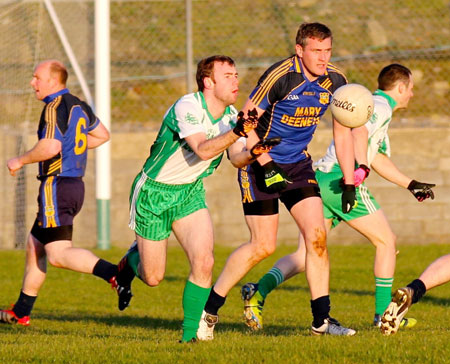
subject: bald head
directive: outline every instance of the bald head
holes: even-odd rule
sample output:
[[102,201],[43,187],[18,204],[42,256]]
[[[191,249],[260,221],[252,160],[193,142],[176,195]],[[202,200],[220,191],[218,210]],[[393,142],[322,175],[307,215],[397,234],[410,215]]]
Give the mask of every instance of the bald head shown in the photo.
[[34,71],[32,80],[30,83],[34,90],[36,96],[39,100],[43,100],[47,96],[51,94],[55,93],[65,88],[68,76],[67,70],[63,63],[57,60],[47,60],[42,62],[37,65]]
[[36,68],[43,66],[48,68],[51,77],[56,79],[60,82],[61,86],[62,84],[65,88],[68,77],[68,73],[66,68],[63,63],[57,60],[48,60],[41,62]]

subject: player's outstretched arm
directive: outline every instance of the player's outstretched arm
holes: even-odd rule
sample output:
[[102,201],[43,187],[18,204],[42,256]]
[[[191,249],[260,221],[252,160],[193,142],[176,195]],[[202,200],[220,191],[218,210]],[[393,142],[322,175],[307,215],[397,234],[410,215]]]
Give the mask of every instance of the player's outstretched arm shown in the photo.
[[275,137],[262,140],[257,143],[248,151],[245,147],[245,140],[240,139],[228,148],[228,157],[233,165],[237,168],[241,168],[249,164],[254,162],[257,158],[263,154],[267,153],[281,142],[281,137]]
[[375,157],[372,163],[372,168],[381,176],[387,180],[400,186],[408,189],[414,196],[419,202],[421,202],[428,198],[434,199],[434,194],[431,188],[435,187],[435,184],[425,183],[416,181],[405,175],[400,171],[390,159],[390,158],[383,154],[378,153]]
[[250,132],[256,128],[258,121],[256,111],[248,111],[246,118],[241,111],[237,117],[236,126],[228,132],[207,140],[205,132],[200,132],[186,137],[185,140],[191,148],[197,155],[197,156],[203,160],[208,160],[218,155],[228,148],[231,145],[237,141],[239,137],[247,137]]
[[407,188],[411,180],[411,178],[403,174],[395,165],[387,155],[381,153],[377,153],[371,165],[372,169],[374,169],[380,176],[389,181],[403,188]]

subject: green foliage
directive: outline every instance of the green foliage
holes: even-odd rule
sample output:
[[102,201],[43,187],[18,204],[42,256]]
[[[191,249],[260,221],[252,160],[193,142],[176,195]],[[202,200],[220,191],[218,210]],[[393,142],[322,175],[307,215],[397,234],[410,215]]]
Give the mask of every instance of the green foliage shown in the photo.
[[[263,332],[255,334],[249,333],[241,320],[242,303],[239,297],[239,287],[243,283],[256,280],[269,269],[276,260],[296,248],[292,246],[280,246],[275,254],[255,267],[239,285],[233,289],[220,313],[220,322],[216,328],[216,339],[210,343],[180,344],[182,315],[181,296],[189,269],[183,251],[178,247],[169,248],[168,265],[165,279],[158,288],[149,288],[139,281],[132,283],[135,295],[128,310],[118,312],[116,294],[101,280],[91,276],[49,267],[47,280],[36,303],[30,327],[0,325],[0,363],[20,363],[240,363],[446,363],[450,355],[449,341],[450,337],[450,284],[433,289],[411,311],[409,316],[418,319],[418,325],[390,337],[384,337],[370,325],[373,317],[374,304],[373,299],[374,286],[372,270],[374,250],[369,245],[359,246],[330,246],[332,315],[343,323],[358,330],[356,337],[312,337],[309,333],[311,318],[308,287],[304,275],[300,275],[286,282],[267,298],[264,311],[265,327]],[[448,245],[406,246],[399,247],[395,287],[403,286],[419,275],[426,266],[439,256],[448,253]],[[0,251],[0,276],[2,284],[0,307],[6,307],[17,298],[20,289],[24,253],[20,251]],[[215,279],[220,272],[232,248],[216,246]],[[117,261],[124,252],[115,247],[110,251],[96,251],[105,259]]]

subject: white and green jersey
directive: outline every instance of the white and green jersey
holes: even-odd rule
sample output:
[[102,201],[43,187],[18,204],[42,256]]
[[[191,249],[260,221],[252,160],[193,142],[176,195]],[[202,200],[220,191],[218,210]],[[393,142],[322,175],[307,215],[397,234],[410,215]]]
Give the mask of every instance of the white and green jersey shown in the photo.
[[196,92],[182,97],[170,107],[164,116],[163,123],[156,139],[150,150],[150,154],[143,167],[142,171],[150,178],[158,182],[168,184],[187,184],[211,174],[221,161],[223,154],[205,161],[201,160],[191,149],[185,140],[188,136],[198,133],[205,133],[208,140],[228,131],[235,126],[237,110],[232,106],[228,106],[220,118],[214,119],[208,110],[207,105],[202,92]]
[[[374,94],[374,111],[372,116],[365,125],[368,130],[368,143],[367,158],[369,166],[370,166],[377,153],[381,153],[390,157],[390,147],[388,133],[388,129],[392,116],[393,110],[396,105],[396,101],[381,90],[376,90]],[[325,156],[315,163],[315,167],[321,171],[327,173],[338,168],[340,169],[336,155],[334,140],[333,140],[328,148]]]

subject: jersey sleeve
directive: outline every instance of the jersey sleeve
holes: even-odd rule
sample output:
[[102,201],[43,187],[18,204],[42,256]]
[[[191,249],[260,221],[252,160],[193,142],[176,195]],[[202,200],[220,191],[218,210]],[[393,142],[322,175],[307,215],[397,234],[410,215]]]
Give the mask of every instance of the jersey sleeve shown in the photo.
[[289,90],[286,90],[287,83],[283,80],[288,74],[292,64],[292,59],[289,58],[270,67],[260,78],[256,87],[251,93],[249,97],[252,102],[261,109],[265,110],[276,102],[283,99],[288,94]]
[[100,122],[99,118],[95,115],[91,108],[87,103],[83,102],[81,102],[81,105],[83,110],[87,115],[89,119],[88,133],[89,132],[93,130],[98,126]]
[[337,68],[330,64],[329,65],[329,76],[332,82],[332,83],[330,91],[334,94],[335,91],[340,87],[348,83],[347,79],[343,73]]
[[392,110],[388,104],[377,102],[375,102],[374,107],[374,111],[369,121],[365,124],[367,129],[369,133],[369,137],[373,135],[376,131],[392,119]]
[[390,136],[386,135],[383,141],[379,147],[378,152],[378,153],[386,155],[388,157],[392,156],[391,155],[391,151],[390,146],[389,137]]
[[191,135],[198,133],[206,133],[205,127],[202,122],[203,112],[199,105],[189,100],[180,100],[175,106],[175,115],[177,126],[177,130],[180,138],[183,139]]

